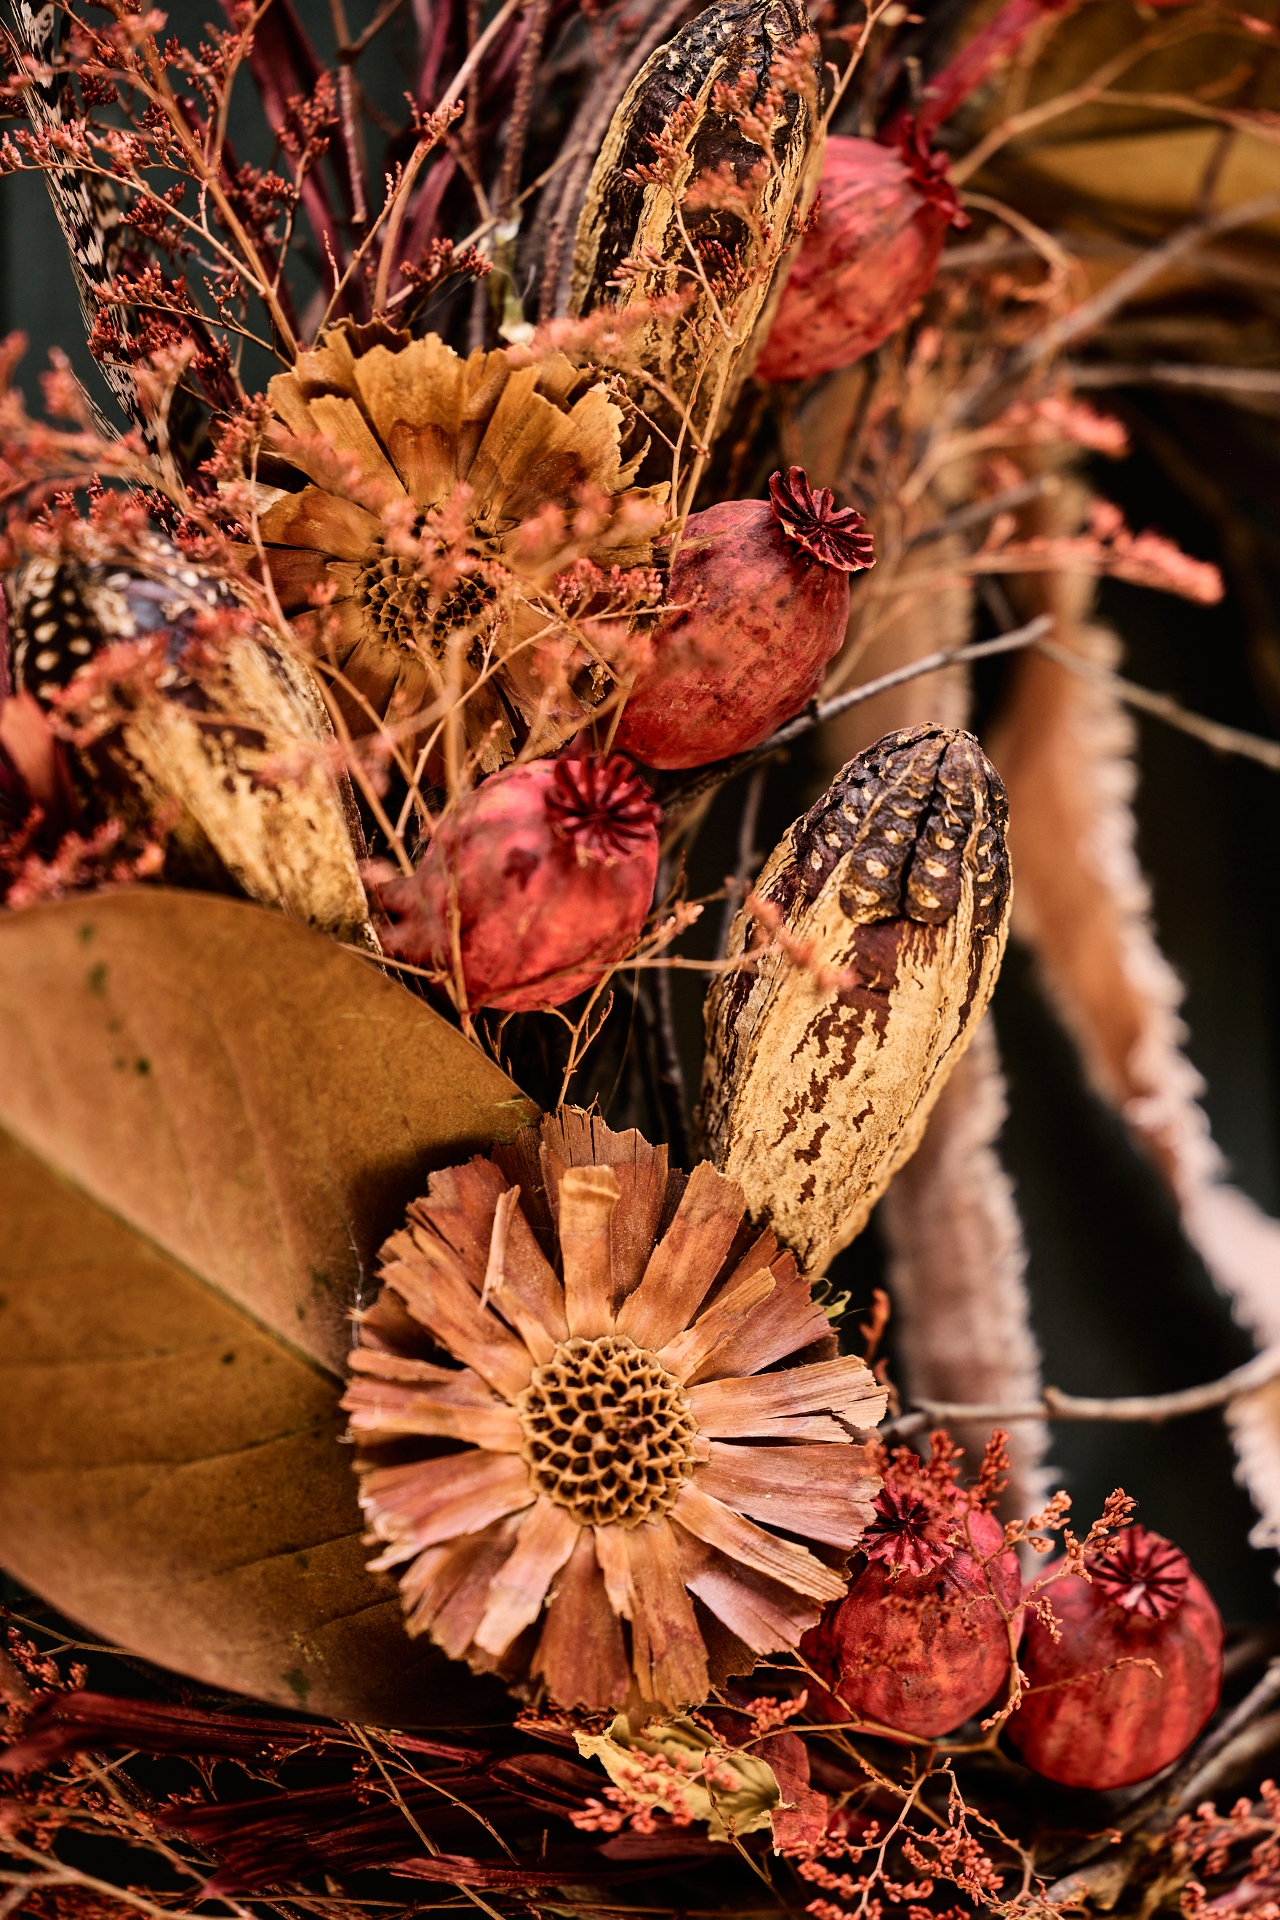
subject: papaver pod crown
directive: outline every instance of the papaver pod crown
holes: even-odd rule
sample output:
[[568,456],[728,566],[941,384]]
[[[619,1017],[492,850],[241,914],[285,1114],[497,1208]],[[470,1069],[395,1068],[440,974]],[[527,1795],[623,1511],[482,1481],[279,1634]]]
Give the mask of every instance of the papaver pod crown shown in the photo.
[[593,858],[609,865],[648,850],[662,814],[652,799],[650,790],[623,755],[613,755],[606,759],[595,756],[561,760],[555,764],[552,787],[546,798],[546,810],[553,832],[572,845],[579,863]]
[[1180,1756],[1197,1736],[1217,1705],[1222,1679],[1223,1626],[1213,1599],[1176,1545],[1136,1524],[1087,1560],[1088,1580],[1051,1565],[1043,1594],[1055,1617],[1052,1627],[1029,1607],[1020,1660],[1029,1688],[1009,1724],[1010,1738],[1031,1769],[1064,1785],[1116,1789],[1148,1778]]
[[787,538],[825,564],[840,571],[854,572],[874,565],[874,540],[866,529],[864,516],[852,508],[838,508],[832,490],[812,487],[802,467],[792,466],[785,478],[777,472],[769,480],[769,491],[775,517]]

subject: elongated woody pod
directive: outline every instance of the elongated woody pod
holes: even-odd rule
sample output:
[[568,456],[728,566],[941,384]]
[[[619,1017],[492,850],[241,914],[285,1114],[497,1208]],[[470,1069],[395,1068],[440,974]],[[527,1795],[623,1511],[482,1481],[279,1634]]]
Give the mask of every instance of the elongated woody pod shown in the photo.
[[744,1190],[752,1215],[766,1219],[806,1272],[817,1272],[862,1229],[878,1196],[918,1144],[929,1112],[989,1003],[1005,945],[1010,896],[1004,787],[971,734],[929,725],[889,735],[847,764],[819,802],[790,828],[767,862],[754,895],[733,924],[729,958],[766,948],[758,963],[718,977],[708,996],[701,1124],[709,1157]]
[[[689,407],[692,435],[714,437],[768,332],[791,215],[817,184],[809,175],[817,91],[816,46],[801,0],[717,0],[650,56],[615,112],[592,174],[577,229],[570,309],[577,316],[611,305],[640,319],[630,347],[635,362]],[[679,414],[649,379],[634,387],[636,402],[670,438],[680,433]],[[670,472],[670,451],[656,443],[650,455],[654,478]],[[719,90],[741,88],[736,105]]]

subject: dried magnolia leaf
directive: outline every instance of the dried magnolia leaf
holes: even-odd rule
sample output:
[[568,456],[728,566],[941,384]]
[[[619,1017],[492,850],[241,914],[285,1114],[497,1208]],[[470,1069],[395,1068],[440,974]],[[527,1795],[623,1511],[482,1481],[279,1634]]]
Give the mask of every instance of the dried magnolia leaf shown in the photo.
[[[1015,928],[1036,954],[1043,982],[1080,1055],[1093,1088],[1122,1117],[1135,1142],[1155,1163],[1179,1207],[1183,1228],[1241,1321],[1263,1347],[1280,1342],[1280,1224],[1224,1179],[1227,1167],[1199,1100],[1204,1081],[1183,1050],[1182,984],[1159,946],[1151,921],[1151,893],[1138,861],[1132,797],[1136,781],[1134,723],[1110,688],[1065,670],[1041,655],[1021,660],[992,745],[1011,794],[1020,889]],[[1262,1517],[1251,1538],[1257,1547],[1280,1545],[1280,1395],[1273,1384],[1235,1400],[1227,1417],[1245,1484]],[[1114,668],[1120,659],[1116,637],[1086,620],[1091,584],[1080,576],[1046,572],[1029,591],[1030,604],[1056,613],[1055,641],[1100,666]],[[1073,531],[1081,495],[1065,491],[1040,509],[1037,530]]]
[[701,1121],[710,1153],[723,1172],[743,1186],[752,1213],[767,1221],[808,1272],[816,1272],[860,1231],[885,1185],[918,1145],[926,1118],[988,1003],[1003,952],[1009,901],[1004,788],[970,735],[927,726],[892,735],[849,763],[816,806],[794,824],[765,865],[754,896],[734,923],[729,958],[767,946],[758,964],[720,976],[709,994]]
[[393,1584],[367,1574],[356,1488],[338,1409],[350,1307],[368,1296],[375,1251],[432,1169],[511,1136],[534,1112],[510,1081],[421,1003],[318,934],[242,902],[141,888],[28,909],[0,920],[0,1563],[96,1635],[205,1682],[317,1712],[401,1724],[476,1717],[487,1695],[440,1654],[405,1638]]
[[[814,109],[786,70],[811,28],[801,0],[720,0],[652,54],[618,105],[591,176],[577,232],[570,309],[577,316],[611,305],[623,311],[688,293],[698,262],[712,281],[731,271],[732,285],[715,298],[706,286],[696,287],[692,305],[676,313],[652,313],[629,342],[629,355],[689,406],[695,440],[722,422],[768,330],[782,237],[809,184]],[[755,80],[753,107],[763,107],[781,57],[779,106],[773,113],[771,165],[730,114],[714,110],[716,84]],[[673,408],[652,387],[637,383],[636,402],[673,438],[681,426]],[[712,183],[730,173],[739,185],[754,183],[749,209],[740,209]],[[672,174],[660,166],[657,140],[670,141],[679,157]]]

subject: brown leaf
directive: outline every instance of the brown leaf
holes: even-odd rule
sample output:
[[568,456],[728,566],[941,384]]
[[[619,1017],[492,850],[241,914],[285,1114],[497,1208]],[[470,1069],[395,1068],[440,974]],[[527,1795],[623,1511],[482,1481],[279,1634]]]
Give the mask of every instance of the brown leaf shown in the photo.
[[0,921],[0,1557],[13,1574],[99,1635],[204,1681],[317,1712],[411,1725],[485,1713],[490,1696],[434,1650],[403,1635],[393,1583],[369,1575],[338,1402],[349,1309],[368,1295],[372,1257],[432,1168],[457,1160],[528,1123],[532,1104],[454,1030],[366,962],[283,916],[212,896],[141,889],[38,907]]

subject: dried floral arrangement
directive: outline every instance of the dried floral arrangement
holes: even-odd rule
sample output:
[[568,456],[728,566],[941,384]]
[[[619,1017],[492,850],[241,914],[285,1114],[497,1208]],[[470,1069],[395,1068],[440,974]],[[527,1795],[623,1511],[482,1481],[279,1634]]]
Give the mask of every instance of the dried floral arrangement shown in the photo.
[[[43,175],[81,297],[98,393],[53,349],[38,418],[21,395],[17,336],[0,358],[0,1196],[0,1558],[10,1578],[0,1676],[0,1916],[235,1915],[808,1913],[820,1919],[1280,1913],[1279,1660],[1225,1632],[1209,1586],[1120,1489],[1083,1522],[1045,1464],[1052,1421],[1160,1421],[1221,1407],[1264,1548],[1280,1542],[1280,1227],[1233,1185],[1210,1131],[1135,845],[1133,712],[1277,773],[1280,747],[1126,678],[1095,597],[1106,580],[1211,608],[1223,574],[1093,490],[1090,465],[1127,450],[1126,385],[1220,393],[1274,430],[1280,24],[1215,0],[875,0],[465,0],[225,3],[202,38],[129,1],[12,5],[0,171]],[[1157,1397],[1085,1400],[1042,1383],[1013,1187],[997,1153],[1006,1093],[989,1007],[1011,928],[1030,952],[1091,1085],[1154,1166],[1183,1229],[1259,1350],[1227,1377]],[[1218,529],[1248,609],[1254,673],[1279,687],[1257,544],[1214,476],[1174,444],[1160,453]],[[838,1276],[875,1209],[889,1286],[853,1301]]]

